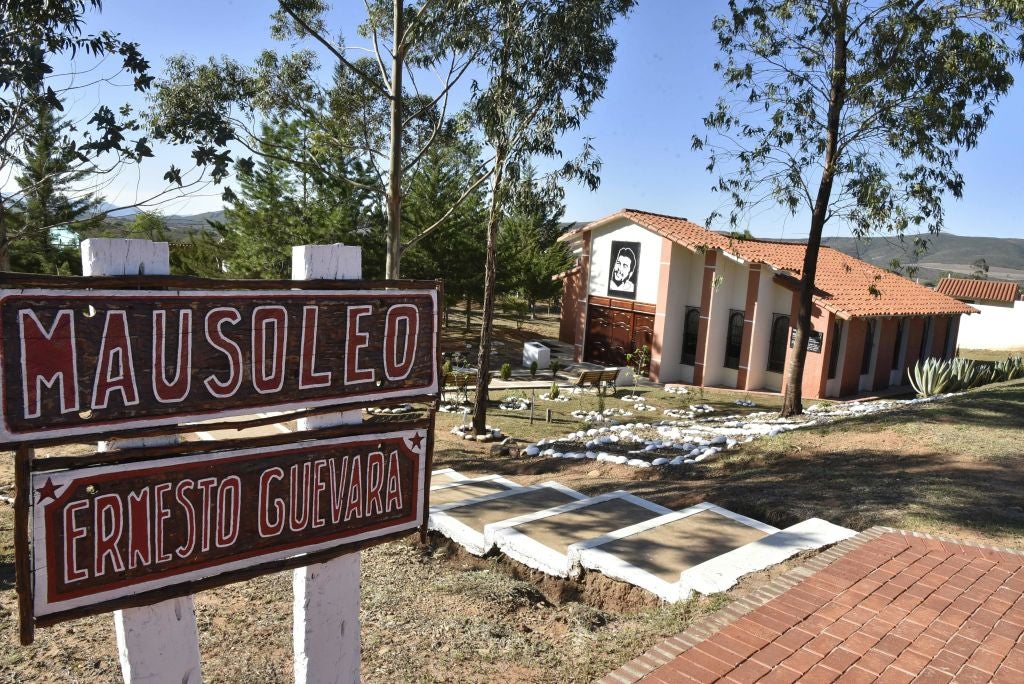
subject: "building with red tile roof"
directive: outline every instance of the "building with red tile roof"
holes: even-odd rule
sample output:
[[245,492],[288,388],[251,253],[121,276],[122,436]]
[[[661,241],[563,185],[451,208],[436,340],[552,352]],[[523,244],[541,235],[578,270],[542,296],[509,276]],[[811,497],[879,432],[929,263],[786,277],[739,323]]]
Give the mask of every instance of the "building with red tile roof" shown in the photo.
[[[645,344],[650,346],[652,380],[781,392],[798,302],[797,293],[806,247],[800,243],[751,239],[715,232],[683,218],[630,209],[625,209],[566,233],[561,239],[573,246],[579,256],[576,269],[566,273],[560,338],[575,345],[577,360],[624,366],[625,354]],[[960,316],[977,312],[971,305],[824,246],[819,252],[813,300],[815,306],[803,387],[805,397],[837,397],[904,384],[906,369],[925,356],[948,357],[954,353]]]
[[1020,298],[1018,283],[1006,281],[971,279],[948,277],[943,277],[936,287],[936,291],[964,302],[982,304],[994,304],[1011,305]]
[[962,348],[1015,351],[1024,350],[1024,300],[1020,296],[1020,290],[1016,282],[969,279],[946,277],[939,282],[936,291],[972,305],[981,313],[962,321],[958,340]]

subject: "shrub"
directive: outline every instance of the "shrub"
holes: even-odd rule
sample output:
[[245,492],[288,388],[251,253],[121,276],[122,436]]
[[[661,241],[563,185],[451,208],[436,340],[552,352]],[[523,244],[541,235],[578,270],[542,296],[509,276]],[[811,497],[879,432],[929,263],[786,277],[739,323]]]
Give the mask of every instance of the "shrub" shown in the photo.
[[504,363],[500,368],[499,372],[499,376],[502,380],[506,381],[510,379],[512,372],[511,365],[508,363]]
[[530,362],[529,370],[531,378],[535,378],[538,368],[538,364],[536,360]]
[[555,399],[559,398],[560,390],[556,382],[552,382],[548,395],[550,399]]
[[453,367],[451,361],[446,359],[442,365],[442,371],[444,375],[449,375],[452,371]]
[[554,379],[558,372],[562,369],[562,365],[560,361],[556,360],[552,360],[550,363],[550,367],[552,374],[552,378]]

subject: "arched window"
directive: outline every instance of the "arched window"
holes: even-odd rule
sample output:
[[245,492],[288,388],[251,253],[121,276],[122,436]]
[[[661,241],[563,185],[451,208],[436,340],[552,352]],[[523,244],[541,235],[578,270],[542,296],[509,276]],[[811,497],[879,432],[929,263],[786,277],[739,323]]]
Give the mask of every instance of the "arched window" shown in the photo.
[[738,369],[742,343],[744,320],[744,312],[732,310],[729,315],[726,340],[725,359],[724,366],[728,368]]
[[876,329],[876,325],[874,320],[868,322],[866,335],[864,343],[864,349],[860,371],[861,375],[867,374],[870,370],[874,349],[874,341]]
[[775,313],[772,324],[769,348],[767,370],[773,372],[781,373],[784,369],[789,337],[790,325],[790,319],[788,315]]
[[694,365],[696,357],[698,342],[700,315],[700,310],[696,307],[687,307],[685,312],[684,319],[683,345],[682,350],[681,363],[687,365]]

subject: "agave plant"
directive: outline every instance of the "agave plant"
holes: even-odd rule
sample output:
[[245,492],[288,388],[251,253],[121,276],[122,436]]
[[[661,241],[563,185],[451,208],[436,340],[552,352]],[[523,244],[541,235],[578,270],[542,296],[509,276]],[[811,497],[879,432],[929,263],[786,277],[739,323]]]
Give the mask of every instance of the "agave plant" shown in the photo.
[[953,392],[960,391],[977,386],[981,369],[975,360],[957,357],[948,362],[951,378],[945,390]]
[[1024,378],[1024,358],[1020,355],[1013,355],[1006,360],[1009,367],[1008,380],[1012,380]]
[[993,381],[998,382],[1018,379],[1024,376],[1024,358],[1018,355],[1008,357],[1008,358],[1002,361],[996,362],[993,366]]
[[935,358],[928,358],[923,361],[918,361],[911,370],[909,377],[911,385],[920,397],[925,397],[939,395],[946,391],[950,383],[952,376],[951,368],[949,363]]

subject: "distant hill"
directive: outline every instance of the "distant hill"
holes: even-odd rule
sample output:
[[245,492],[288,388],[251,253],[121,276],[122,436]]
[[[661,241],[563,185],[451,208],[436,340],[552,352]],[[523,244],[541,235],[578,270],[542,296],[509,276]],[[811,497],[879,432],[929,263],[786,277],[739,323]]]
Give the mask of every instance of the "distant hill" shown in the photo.
[[[173,241],[186,241],[190,232],[209,232],[214,230],[207,221],[224,221],[224,211],[220,210],[190,215],[170,215],[162,216],[168,227],[168,240]],[[123,215],[109,215],[104,224],[116,229],[124,226],[132,222],[137,211],[131,210],[132,214],[127,214],[127,209]]]
[[933,283],[948,273],[970,277],[975,269],[973,265],[979,258],[984,258],[989,267],[988,278],[1015,281],[1024,285],[1024,239],[959,236],[951,233],[942,233],[937,236],[925,236],[928,240],[928,251],[919,257],[913,255],[914,235],[907,236],[902,240],[888,236],[877,236],[864,240],[848,237],[832,237],[823,239],[823,244],[883,268],[888,268],[893,259],[897,259],[904,265],[912,265],[918,268],[916,276],[921,282]]

